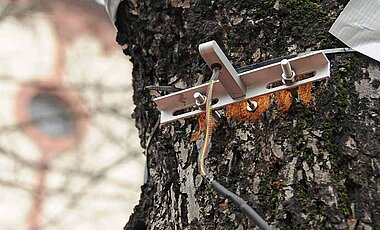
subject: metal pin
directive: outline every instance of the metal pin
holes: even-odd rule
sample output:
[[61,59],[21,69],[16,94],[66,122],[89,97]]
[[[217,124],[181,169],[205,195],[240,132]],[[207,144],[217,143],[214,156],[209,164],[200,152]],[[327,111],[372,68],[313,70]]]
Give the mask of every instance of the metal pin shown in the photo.
[[195,92],[193,96],[195,100],[196,104],[198,107],[202,107],[205,106],[206,100],[207,99],[206,96],[205,96],[198,92]]
[[255,112],[258,108],[258,103],[255,101],[246,100],[247,105],[246,107],[249,112]]
[[[202,110],[206,110],[205,109],[207,98],[206,96],[198,92],[195,92],[193,95],[197,107]],[[217,122],[221,119],[221,115],[216,111],[213,110],[211,113],[216,122]]]
[[283,59],[281,62],[282,73],[281,78],[282,76],[282,82],[286,85],[290,85],[295,82],[296,82],[296,75],[294,71],[293,71],[289,62],[287,59]]

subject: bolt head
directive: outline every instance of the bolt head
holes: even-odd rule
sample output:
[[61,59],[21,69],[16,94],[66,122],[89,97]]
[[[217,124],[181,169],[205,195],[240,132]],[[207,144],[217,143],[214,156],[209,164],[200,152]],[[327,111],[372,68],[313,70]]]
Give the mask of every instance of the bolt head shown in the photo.
[[247,109],[249,112],[253,112],[257,110],[258,106],[258,103],[255,101],[249,101],[248,99],[247,104]]

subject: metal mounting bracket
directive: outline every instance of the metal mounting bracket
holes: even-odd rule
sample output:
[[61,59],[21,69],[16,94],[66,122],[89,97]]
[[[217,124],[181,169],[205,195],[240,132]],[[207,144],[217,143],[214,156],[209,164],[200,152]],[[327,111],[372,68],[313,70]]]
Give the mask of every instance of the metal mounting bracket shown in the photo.
[[239,77],[237,72],[216,42],[214,40],[209,42],[203,43],[199,45],[199,51],[202,57],[206,62],[211,69],[215,67],[220,67],[219,79],[229,95],[234,99],[239,98],[245,96],[246,86]]
[[[272,64],[251,70],[237,74],[237,72],[230,63],[227,58],[216,43],[213,41],[201,44],[199,48],[202,56],[210,67],[216,64],[220,66],[223,73],[215,83],[213,91],[213,102],[212,109],[215,110],[222,108],[230,104],[242,101],[283,90],[294,88],[304,84],[321,80],[330,77],[330,63],[323,52],[314,52],[290,59],[285,62],[280,62]],[[194,93],[200,93],[206,96],[208,83],[200,85],[183,90],[164,96],[153,99],[161,113],[161,124],[167,123],[206,112],[195,105]],[[283,69],[294,71],[296,80],[289,83],[284,82]],[[307,74],[311,76],[301,79],[297,79],[298,76]],[[288,65],[284,69],[284,63]]]

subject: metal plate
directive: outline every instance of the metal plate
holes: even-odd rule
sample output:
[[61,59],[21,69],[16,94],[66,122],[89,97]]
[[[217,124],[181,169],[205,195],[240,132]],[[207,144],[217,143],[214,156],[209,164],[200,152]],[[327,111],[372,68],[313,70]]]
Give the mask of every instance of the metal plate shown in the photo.
[[[246,96],[235,99],[232,99],[219,80],[215,84],[213,94],[213,98],[218,99],[218,102],[211,107],[215,110],[222,108],[230,104],[242,101],[259,96],[272,93],[278,91],[297,87],[304,84],[321,80],[330,77],[330,63],[326,56],[321,52],[315,52],[299,57],[289,59],[290,64],[297,75],[301,75],[309,73],[316,73],[312,77],[300,80],[289,86],[283,85],[273,88],[267,87],[272,83],[281,81],[281,76],[282,72],[280,62],[248,71],[239,74],[239,78],[243,81],[246,86]],[[184,118],[203,113],[205,112],[199,109],[195,109],[191,111],[173,115],[176,111],[180,111],[195,106],[195,101],[192,95],[196,92],[199,92],[203,94],[207,94],[207,89],[208,83],[194,87],[154,99],[154,101],[161,112],[161,124],[169,123],[178,119]]]

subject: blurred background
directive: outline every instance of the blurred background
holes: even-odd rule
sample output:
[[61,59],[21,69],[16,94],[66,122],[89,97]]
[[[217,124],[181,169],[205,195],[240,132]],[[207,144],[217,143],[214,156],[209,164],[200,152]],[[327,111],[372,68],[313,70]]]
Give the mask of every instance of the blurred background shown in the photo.
[[132,102],[131,73],[132,65],[115,41],[116,32],[100,0],[0,0],[0,178],[0,229],[5,230],[25,229],[29,230],[46,229],[122,229],[139,198],[140,187],[143,182],[144,161],[136,129],[131,116],[134,106]]

